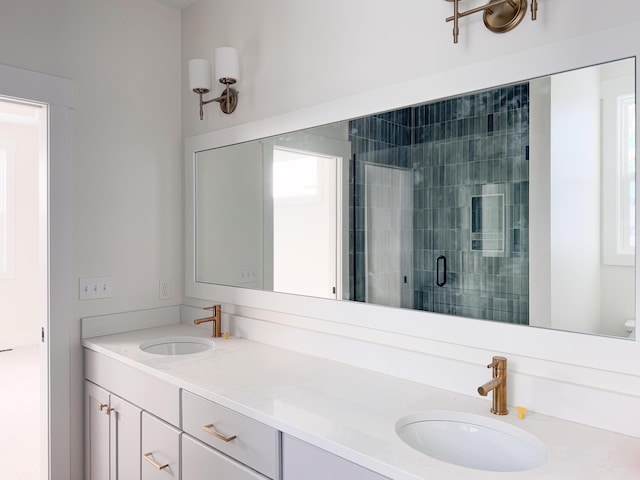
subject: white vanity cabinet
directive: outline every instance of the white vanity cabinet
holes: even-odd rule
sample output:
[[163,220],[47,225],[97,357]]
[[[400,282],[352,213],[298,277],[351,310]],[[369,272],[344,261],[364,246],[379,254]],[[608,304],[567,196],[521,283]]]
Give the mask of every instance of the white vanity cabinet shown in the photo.
[[163,480],[180,479],[180,440],[181,431],[146,412],[142,412],[142,436],[141,443],[142,461],[142,471],[141,480]]
[[[269,478],[279,479],[280,451],[280,432],[276,429],[254,420],[199,396],[183,390],[182,395],[182,427],[185,433],[192,436]],[[254,477],[230,476],[229,479],[242,478],[252,478]]]
[[181,388],[169,381],[162,380],[151,373],[86,348],[85,355],[85,480],[204,480],[210,478],[229,480],[317,480],[338,479],[361,480],[382,480],[386,478],[351,462],[281,432],[275,428]]
[[85,381],[85,479],[90,480],[104,480],[131,479],[139,478],[140,470],[141,410],[120,397],[109,392],[90,382]]
[[[90,350],[85,351],[85,480],[123,480],[179,478],[179,464],[173,464],[174,477],[168,476],[165,468],[160,476],[141,468],[143,463],[152,468],[148,461],[143,461],[143,454],[161,447],[166,450],[165,446],[145,442],[154,437],[161,438],[158,433],[168,430],[173,433],[178,430],[164,422],[160,425],[164,430],[155,424],[161,421],[147,413],[148,411],[174,425],[179,425],[180,411],[180,396],[178,387],[158,379],[140,370]],[[179,433],[177,447],[174,441],[172,447],[179,456]],[[150,449],[142,451],[141,446]]]
[[202,480],[208,478],[216,478],[228,480],[267,480],[264,476],[191,437],[187,434],[183,434],[182,441],[182,480]]
[[282,480],[318,480],[337,479],[360,480],[388,480],[390,479],[335,455],[318,448],[289,435],[282,434]]
[[110,428],[109,419],[104,410],[109,404],[110,393],[105,390],[100,388],[89,382],[85,382],[85,480],[109,480],[110,454]]

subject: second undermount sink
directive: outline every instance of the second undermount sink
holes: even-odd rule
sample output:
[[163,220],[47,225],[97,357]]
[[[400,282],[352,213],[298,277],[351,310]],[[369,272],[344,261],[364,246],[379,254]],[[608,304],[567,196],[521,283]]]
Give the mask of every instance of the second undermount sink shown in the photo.
[[180,337],[169,337],[154,340],[140,345],[140,349],[145,352],[160,355],[181,355],[199,353],[210,349],[215,345],[211,339],[199,337],[182,336]]
[[415,449],[436,459],[461,466],[481,470],[503,472],[531,470],[544,464],[548,458],[548,450],[540,440],[523,430],[502,421],[477,415],[450,411],[427,411],[402,417],[396,424],[396,432],[403,441]]

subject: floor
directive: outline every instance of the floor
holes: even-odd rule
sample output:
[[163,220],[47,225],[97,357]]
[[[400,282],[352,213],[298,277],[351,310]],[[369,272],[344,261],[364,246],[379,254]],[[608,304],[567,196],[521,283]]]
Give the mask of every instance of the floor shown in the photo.
[[3,480],[38,480],[40,475],[40,383],[39,346],[24,346],[8,351],[0,352],[0,476]]

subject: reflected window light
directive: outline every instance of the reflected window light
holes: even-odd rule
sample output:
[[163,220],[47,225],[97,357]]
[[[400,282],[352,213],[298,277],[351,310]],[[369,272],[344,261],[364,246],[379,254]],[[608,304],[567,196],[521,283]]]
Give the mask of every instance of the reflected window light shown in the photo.
[[621,208],[619,213],[620,217],[619,224],[619,241],[618,248],[620,253],[627,254],[633,254],[635,247],[635,210],[636,194],[635,183],[636,159],[635,132],[636,128],[635,117],[635,95],[626,95],[618,97],[619,125],[619,170],[620,174],[619,183],[619,204]]
[[307,197],[316,196],[318,193],[318,157],[300,152],[278,148],[274,148],[273,175],[273,198]]

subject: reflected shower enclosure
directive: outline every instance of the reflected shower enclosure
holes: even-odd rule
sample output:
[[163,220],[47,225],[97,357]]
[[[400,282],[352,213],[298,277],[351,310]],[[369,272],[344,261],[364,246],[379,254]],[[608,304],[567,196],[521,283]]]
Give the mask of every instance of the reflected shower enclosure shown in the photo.
[[[354,300],[520,324],[529,324],[529,164],[529,85],[523,83],[349,121],[349,132],[352,148],[351,185],[352,192],[350,296]],[[380,195],[368,195],[376,188]],[[393,253],[384,255],[385,248]]]

